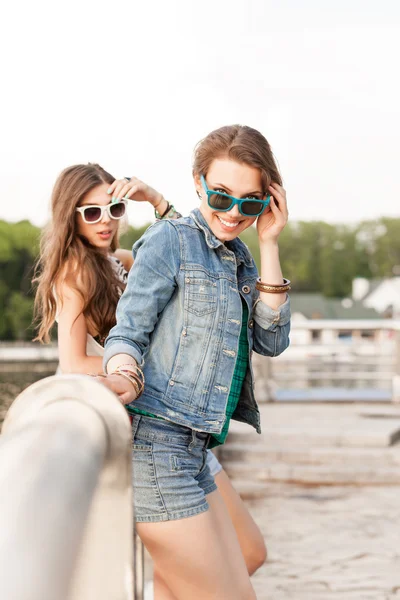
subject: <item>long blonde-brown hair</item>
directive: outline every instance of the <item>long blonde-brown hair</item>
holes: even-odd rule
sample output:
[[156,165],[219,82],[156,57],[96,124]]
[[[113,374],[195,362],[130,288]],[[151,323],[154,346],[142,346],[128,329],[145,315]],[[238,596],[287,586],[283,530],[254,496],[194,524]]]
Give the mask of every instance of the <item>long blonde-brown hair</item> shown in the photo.
[[[59,176],[53,189],[51,202],[52,218],[42,234],[39,257],[36,266],[34,282],[37,286],[35,302],[35,315],[38,326],[37,340],[47,343],[50,339],[49,333],[56,319],[57,309],[62,301],[58,290],[64,281],[81,296],[83,303],[82,312],[86,319],[89,330],[102,337],[106,336],[115,323],[115,313],[117,304],[123,285],[117,277],[108,256],[92,245],[78,233],[76,208],[82,201],[86,194],[96,187],[104,183],[111,184],[116,179],[97,164],[81,164],[66,168]],[[118,246],[118,231],[111,241],[110,251],[114,251]]]

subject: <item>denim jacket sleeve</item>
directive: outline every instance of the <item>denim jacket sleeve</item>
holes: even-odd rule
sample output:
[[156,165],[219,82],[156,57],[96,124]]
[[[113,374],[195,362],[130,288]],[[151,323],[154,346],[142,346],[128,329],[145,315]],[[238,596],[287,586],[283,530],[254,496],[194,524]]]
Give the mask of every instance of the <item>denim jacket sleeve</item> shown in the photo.
[[253,310],[254,329],[253,348],[256,353],[266,356],[274,357],[282,353],[289,345],[290,319],[290,300],[288,296],[285,302],[276,310],[272,309],[260,300],[257,300]]
[[177,283],[177,277],[180,265],[180,243],[178,234],[174,226],[167,221],[159,221],[151,226],[134,246],[132,251],[135,261],[128,277],[127,286],[118,303],[116,314],[117,323],[111,330],[105,344],[104,369],[112,356],[122,353],[132,356],[139,364],[143,364],[143,356],[149,344],[150,336],[154,329],[160,314],[173,294]]

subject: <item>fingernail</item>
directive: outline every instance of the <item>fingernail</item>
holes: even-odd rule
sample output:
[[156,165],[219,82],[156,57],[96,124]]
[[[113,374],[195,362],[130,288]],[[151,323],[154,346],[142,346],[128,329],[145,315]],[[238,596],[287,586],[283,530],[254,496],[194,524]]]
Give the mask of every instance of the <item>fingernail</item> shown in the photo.
[[111,189],[110,187],[107,191],[108,195],[109,194],[111,193]]
[[111,202],[113,203],[117,202],[118,199],[116,197],[112,197]]

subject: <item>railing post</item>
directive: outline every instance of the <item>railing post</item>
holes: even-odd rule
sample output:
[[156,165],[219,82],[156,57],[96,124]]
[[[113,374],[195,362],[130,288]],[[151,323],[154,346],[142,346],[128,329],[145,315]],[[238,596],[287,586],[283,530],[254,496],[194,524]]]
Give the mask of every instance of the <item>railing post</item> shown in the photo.
[[144,588],[145,584],[144,577],[144,545],[135,530],[134,537],[134,600],[144,600]]
[[276,385],[273,380],[272,363],[272,359],[269,357],[257,357],[252,363],[252,367],[254,372],[255,388],[255,392],[258,403],[271,402],[275,400],[275,391]]
[[394,333],[395,337],[395,359],[394,372],[392,380],[392,400],[396,403],[400,403],[400,329],[396,329]]
[[20,600],[132,600],[134,591],[133,554],[133,515],[131,473],[131,429],[126,412],[113,393],[90,377],[76,375],[48,377],[32,385],[17,398],[6,417],[1,438],[0,471],[0,599]]

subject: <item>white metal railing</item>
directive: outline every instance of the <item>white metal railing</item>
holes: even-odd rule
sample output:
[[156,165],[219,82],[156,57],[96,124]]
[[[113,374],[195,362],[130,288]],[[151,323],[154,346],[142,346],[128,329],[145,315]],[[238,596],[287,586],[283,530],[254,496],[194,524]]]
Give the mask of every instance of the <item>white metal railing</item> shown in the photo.
[[[400,320],[295,320],[291,324],[291,345],[282,355],[271,360],[260,360],[255,357],[256,383],[259,401],[279,399],[280,389],[285,391],[284,398],[290,398],[290,389],[304,390],[304,394],[293,393],[293,398],[306,399],[307,390],[319,383],[321,388],[333,386],[342,391],[349,390],[353,393],[355,388],[361,382],[372,392],[380,386],[376,398],[385,396],[395,402],[400,402]],[[314,331],[319,332],[318,338],[313,340],[309,334]],[[348,335],[347,339],[339,339],[338,332]],[[348,397],[357,400],[357,395],[349,392]],[[371,333],[370,339],[364,337],[366,332]],[[359,391],[358,399],[362,398],[363,391]],[[314,396],[323,399],[323,394]],[[373,399],[373,393],[367,396]],[[341,381],[343,386],[338,387]]]
[[91,378],[77,374],[48,377],[32,385],[19,395],[7,414],[0,443],[0,599],[20,600],[140,600],[143,595],[143,547],[135,544],[138,569],[134,568],[133,517],[131,473],[131,430],[126,412],[112,392]]
[[292,320],[291,326],[292,330],[298,329],[313,330],[323,329],[340,330],[352,330],[356,331],[365,330],[393,330],[400,331],[400,320],[386,319],[316,319],[302,320]]

